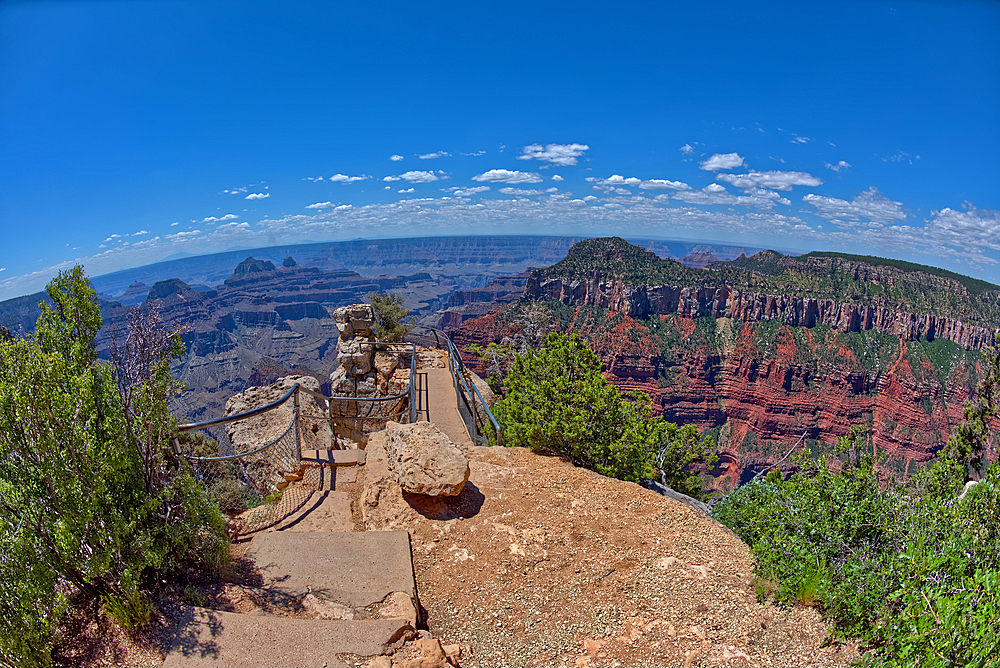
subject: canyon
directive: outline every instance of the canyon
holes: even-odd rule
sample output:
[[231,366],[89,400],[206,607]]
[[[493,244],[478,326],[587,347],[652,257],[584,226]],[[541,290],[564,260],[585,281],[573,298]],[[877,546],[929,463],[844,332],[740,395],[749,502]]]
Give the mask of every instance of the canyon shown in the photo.
[[[682,268],[688,284],[665,285],[641,280],[643,268],[633,255],[609,271],[592,261],[608,249],[573,249],[566,263],[527,274],[521,303],[505,297],[486,314],[460,322],[450,334],[461,349],[515,336],[527,301],[542,302],[548,307],[556,330],[579,332],[602,359],[606,377],[622,390],[641,389],[653,398],[656,411],[672,422],[695,424],[715,438],[721,462],[713,473],[716,488],[728,489],[779,458],[801,438],[814,453],[830,452],[835,442],[857,425],[866,426],[873,446],[881,453],[880,467],[886,476],[905,477],[922,468],[945,442],[952,428],[962,420],[962,406],[975,392],[981,372],[981,349],[991,343],[1000,323],[987,317],[969,323],[948,313],[919,312],[932,295],[924,295],[914,303],[862,298],[855,295],[804,296],[801,290],[770,292],[725,284],[727,263],[712,263],[712,269],[695,275]],[[868,283],[899,284],[916,281],[974,300],[968,289],[945,276],[901,277],[899,269],[846,261],[837,269]],[[956,303],[959,312],[991,314],[998,287],[979,293],[983,303]],[[799,264],[816,263],[829,276],[829,261],[809,259]],[[467,364],[478,370],[476,357],[465,352]],[[758,262],[775,260],[763,253]],[[624,252],[641,254],[634,246]],[[743,284],[758,280],[743,276]]]

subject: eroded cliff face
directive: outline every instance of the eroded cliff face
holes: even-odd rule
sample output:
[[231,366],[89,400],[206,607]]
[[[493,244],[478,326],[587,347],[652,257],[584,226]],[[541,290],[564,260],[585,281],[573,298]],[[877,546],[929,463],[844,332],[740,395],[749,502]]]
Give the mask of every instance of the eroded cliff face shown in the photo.
[[564,278],[544,279],[533,273],[527,280],[524,294],[528,299],[546,301],[554,300],[570,306],[597,306],[635,318],[646,318],[652,315],[677,315],[683,318],[713,317],[737,319],[744,322],[776,320],[784,325],[809,328],[822,324],[843,332],[873,331],[898,337],[906,341],[940,338],[957,344],[967,350],[979,350],[992,343],[995,329],[967,323],[951,316],[920,314],[881,305],[867,305],[835,300],[768,294],[730,288],[726,286],[697,288],[689,287],[632,285],[617,279],[592,278],[572,280]]
[[[978,383],[980,355],[943,339],[930,342],[867,330],[841,330],[821,322],[809,328],[773,320],[757,321],[707,315],[695,318],[673,312],[640,319],[599,305],[566,306],[559,314],[562,329],[579,332],[603,360],[605,376],[622,390],[641,389],[653,397],[658,412],[671,421],[709,430],[719,444],[720,462],[715,472],[718,487],[727,488],[781,457],[802,436],[814,451],[827,451],[855,425],[870,424],[875,445],[887,455],[882,466],[887,475],[907,476],[926,464],[946,441],[952,427],[962,420],[962,406]],[[499,312],[464,322],[452,336],[461,349],[472,343],[485,344],[511,334],[516,325]],[[608,302],[624,306],[637,303],[609,289]],[[465,361],[475,368],[477,362],[470,354]]]

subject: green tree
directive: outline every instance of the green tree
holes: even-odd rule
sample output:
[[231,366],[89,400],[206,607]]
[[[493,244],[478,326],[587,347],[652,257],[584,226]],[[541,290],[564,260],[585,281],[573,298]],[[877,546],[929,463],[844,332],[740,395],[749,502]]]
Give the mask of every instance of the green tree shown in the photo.
[[42,312],[37,319],[35,337],[42,349],[49,352],[57,352],[81,370],[91,364],[97,357],[94,339],[101,326],[100,308],[96,293],[85,278],[82,266],[77,266],[67,271],[59,271],[57,277],[46,286],[46,292],[53,304],[43,301],[38,304]]
[[968,466],[971,472],[982,476],[987,451],[997,437],[991,428],[991,421],[995,418],[1000,407],[1000,335],[997,335],[994,346],[986,348],[983,354],[985,371],[975,397],[965,404],[963,412],[964,421],[955,430],[942,451],[942,455],[952,458]]
[[703,475],[717,463],[719,458],[715,453],[716,443],[711,436],[702,437],[694,424],[679,426],[673,423],[662,421],[659,431],[659,446],[655,456],[655,464],[661,483],[679,492],[700,500],[706,500]]
[[415,318],[410,318],[410,311],[405,308],[402,297],[395,293],[376,292],[369,295],[369,301],[373,309],[376,323],[374,329],[378,340],[386,342],[400,342],[415,325]]
[[[566,457],[576,464],[616,478],[634,481],[655,476],[658,466],[665,479],[687,481],[691,464],[703,463],[714,443],[708,441],[701,450],[701,456],[680,456],[680,449],[690,455],[699,449],[685,440],[698,431],[693,427],[680,428],[652,415],[652,400],[642,391],[631,391],[624,395],[601,375],[601,361],[577,334],[550,333],[544,337],[542,348],[514,355],[505,382],[507,395],[497,404],[495,414],[503,427],[505,445],[530,447],[533,451],[554,453]],[[668,453],[657,462],[653,460],[664,447]],[[694,492],[693,485],[686,485],[685,493]]]
[[[192,558],[218,566],[226,557],[225,523],[184,468],[170,467],[164,457],[153,455],[157,472],[151,484],[139,439],[155,439],[154,452],[169,446],[162,436],[173,427],[162,389],[168,388],[169,365],[153,363],[149,377],[129,380],[134,396],[142,395],[143,410],[129,412],[114,367],[96,363],[92,338],[101,326],[92,292],[80,268],[63,274],[49,285],[49,293],[57,307],[43,312],[38,321],[36,340],[0,341],[0,620],[0,664],[15,666],[47,665],[51,660],[52,633],[74,589],[98,601],[128,629],[143,624],[151,609],[140,588],[149,571],[169,569],[181,559]],[[168,359],[177,349],[151,351],[149,358]],[[141,353],[134,349],[119,361],[135,363],[129,356]]]

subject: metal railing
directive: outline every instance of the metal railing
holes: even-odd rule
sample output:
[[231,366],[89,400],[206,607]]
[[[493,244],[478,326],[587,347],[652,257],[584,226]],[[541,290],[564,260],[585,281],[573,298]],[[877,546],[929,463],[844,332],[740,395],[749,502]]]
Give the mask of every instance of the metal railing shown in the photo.
[[[388,420],[415,421],[417,408],[415,400],[416,346],[412,343],[394,344],[377,342],[360,342],[376,347],[376,352],[395,352],[401,359],[408,353],[410,358],[408,386],[405,392],[389,396],[325,395],[296,383],[281,397],[265,405],[233,415],[177,426],[183,436],[173,442],[176,454],[189,462],[196,478],[210,496],[228,516],[235,517],[242,533],[256,531],[276,524],[302,507],[313,491],[304,475],[301,458],[303,446],[314,445],[314,449],[341,448],[345,432],[360,437],[383,428]],[[328,424],[331,442],[317,442],[316,422]],[[281,433],[261,446],[246,449],[244,443],[258,441],[261,434],[276,434]],[[291,413],[282,419],[277,412],[292,399]],[[303,395],[314,400],[302,402]]]
[[502,445],[502,429],[475,384],[471,379],[471,372],[466,368],[460,352],[445,331],[422,325],[417,325],[413,330],[426,330],[429,334],[412,331],[407,335],[407,339],[446,350],[448,354],[449,368],[456,394],[457,408],[472,441],[478,445]]

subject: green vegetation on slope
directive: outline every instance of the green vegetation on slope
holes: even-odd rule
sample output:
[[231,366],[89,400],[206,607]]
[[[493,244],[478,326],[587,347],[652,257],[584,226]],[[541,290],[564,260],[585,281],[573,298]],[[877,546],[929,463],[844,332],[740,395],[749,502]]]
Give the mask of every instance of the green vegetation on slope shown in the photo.
[[704,492],[701,474],[716,461],[714,440],[701,438],[693,424],[681,427],[652,416],[652,400],[642,391],[632,391],[624,395],[601,375],[601,362],[577,334],[548,333],[539,348],[515,353],[504,382],[507,393],[496,405],[495,413],[503,428],[505,445],[528,447],[536,451],[553,453],[569,458],[573,463],[612,477],[633,481],[656,476],[667,486],[696,498],[704,498]]
[[[987,371],[976,400],[966,405],[965,420],[933,465],[904,484],[883,486],[876,471],[876,458],[863,430],[856,430],[839,442],[838,452],[846,458],[836,473],[824,457],[813,463],[806,453],[798,458],[801,470],[785,480],[776,470],[743,486],[717,504],[714,515],[749,544],[754,555],[759,595],[787,603],[817,604],[825,616],[836,623],[839,635],[862,638],[872,650],[866,661],[867,665],[902,667],[986,666],[1000,645],[1000,520],[1000,462],[983,471],[984,452],[998,436],[988,428],[1000,405],[1000,348],[991,348],[985,353]],[[970,488],[963,486],[970,474],[980,481]]]
[[965,286],[972,295],[977,296],[986,291],[1000,290],[1000,286],[984,281],[936,267],[894,259],[827,251],[814,251],[797,257],[798,260],[803,261],[811,257],[822,258],[837,258],[873,266],[889,266],[907,272],[921,272],[947,278],[958,282]]
[[55,630],[74,590],[99,603],[128,630],[143,625],[152,611],[142,589],[154,572],[170,569],[184,559],[218,567],[228,556],[224,520],[183,465],[173,458],[168,440],[176,425],[167,409],[167,396],[177,388],[169,373],[169,364],[180,352],[179,335],[160,329],[154,313],[135,313],[110,365],[97,363],[93,337],[101,325],[96,296],[79,267],[61,274],[47,287],[52,306],[43,302],[34,339],[0,341],[0,620],[0,665],[19,667],[50,665]]

